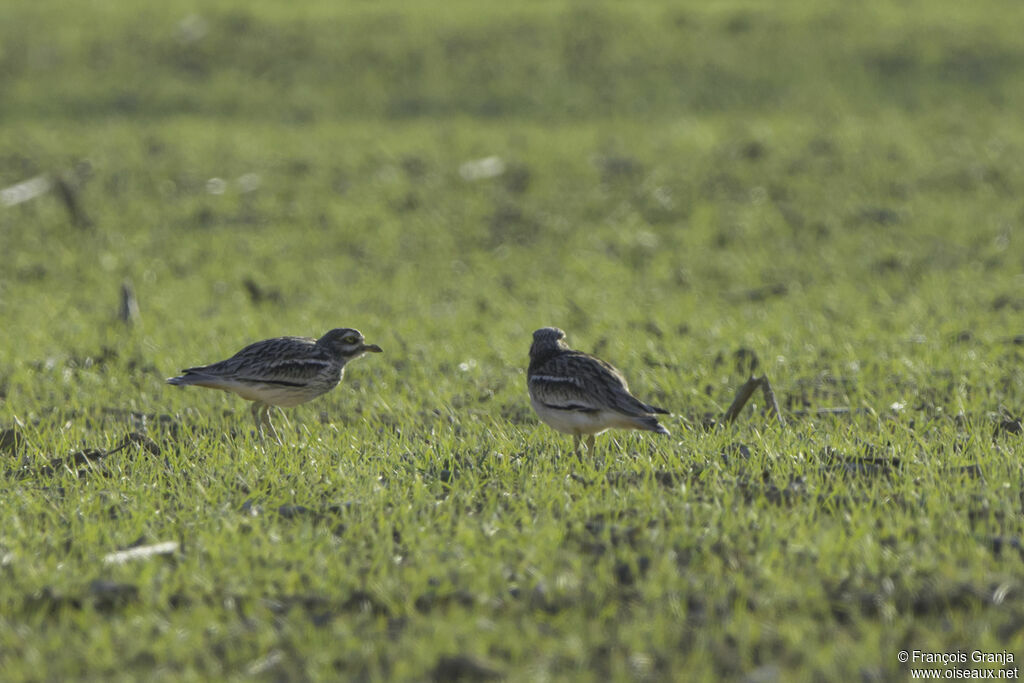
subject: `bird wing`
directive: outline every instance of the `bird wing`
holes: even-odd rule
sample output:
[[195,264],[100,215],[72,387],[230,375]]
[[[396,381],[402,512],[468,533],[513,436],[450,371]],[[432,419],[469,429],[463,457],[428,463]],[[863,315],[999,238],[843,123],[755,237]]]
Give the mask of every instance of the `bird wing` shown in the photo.
[[301,386],[333,363],[320,352],[315,339],[300,337],[282,337],[256,342],[244,348],[230,358],[213,364],[186,369],[185,373],[215,378],[226,377],[242,381],[293,386]]
[[562,353],[540,366],[529,378],[529,390],[534,399],[552,408],[588,412],[611,410],[630,416],[648,415],[656,411],[630,394],[625,378],[615,367],[588,354],[578,352]]

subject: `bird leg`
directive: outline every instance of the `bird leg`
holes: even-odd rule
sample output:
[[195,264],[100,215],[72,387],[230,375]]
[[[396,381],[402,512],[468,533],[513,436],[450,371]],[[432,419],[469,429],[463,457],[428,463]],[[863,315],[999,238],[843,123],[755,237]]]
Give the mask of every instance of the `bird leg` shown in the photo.
[[253,402],[250,410],[256,426],[258,434],[262,437],[261,412],[262,404],[258,402]]
[[265,405],[262,412],[263,418],[263,422],[270,434],[277,443],[281,445],[282,441],[279,434],[272,423],[270,415],[273,406]]
[[271,421],[270,414],[270,409],[268,408],[264,414],[266,424],[271,434],[275,440],[280,444],[282,443],[281,437],[275,428]]
[[270,416],[271,405],[259,402],[254,402],[252,412],[260,438],[263,439],[267,431],[280,444],[281,440],[271,421]]
[[595,447],[595,435],[591,434],[584,440],[582,436],[578,434],[574,434],[574,453],[578,459],[582,460],[583,454],[581,447],[585,441],[586,452],[588,456],[593,456]]

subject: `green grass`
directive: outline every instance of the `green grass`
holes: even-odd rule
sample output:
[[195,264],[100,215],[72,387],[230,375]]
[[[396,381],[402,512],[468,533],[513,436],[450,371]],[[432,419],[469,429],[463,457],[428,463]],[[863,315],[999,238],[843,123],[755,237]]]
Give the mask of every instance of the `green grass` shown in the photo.
[[[906,680],[897,651],[1009,651],[1024,658],[1020,415],[1024,411],[1022,210],[1024,142],[1020,6],[1008,3],[508,3],[490,8],[459,1],[439,9],[401,3],[177,3],[135,8],[115,2],[75,6],[48,1],[7,3],[0,13],[0,189],[46,171],[90,168],[78,194],[93,227],[75,228],[53,194],[0,210],[0,521],[0,667],[6,680],[419,679],[498,674],[513,680],[609,679]],[[179,368],[224,358],[253,340],[284,334],[316,335],[340,325],[357,327],[386,352],[355,362],[336,391],[288,412],[282,447],[257,442],[245,402],[231,395],[164,385]],[[617,433],[599,436],[597,458],[575,461],[569,439],[538,423],[525,396],[525,366],[531,331],[546,324],[566,328],[571,344],[615,362],[640,397],[671,409],[670,437]],[[773,384],[789,424],[780,429],[757,401],[734,425],[709,427],[749,374],[751,351]],[[176,554],[110,566],[103,559],[120,548],[177,540]],[[463,162],[495,155],[506,162],[502,176],[469,182],[458,173]],[[117,319],[120,284],[128,280],[138,296],[142,318],[132,327]],[[147,437],[88,465],[70,457],[83,449],[114,450],[130,432]]]

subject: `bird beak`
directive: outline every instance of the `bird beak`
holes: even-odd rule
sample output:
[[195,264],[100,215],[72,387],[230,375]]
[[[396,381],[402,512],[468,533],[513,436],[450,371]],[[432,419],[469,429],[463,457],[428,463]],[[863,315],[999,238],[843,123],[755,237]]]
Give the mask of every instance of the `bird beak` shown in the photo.
[[363,352],[367,352],[380,353],[384,350],[379,346],[375,344],[363,344],[361,349]]

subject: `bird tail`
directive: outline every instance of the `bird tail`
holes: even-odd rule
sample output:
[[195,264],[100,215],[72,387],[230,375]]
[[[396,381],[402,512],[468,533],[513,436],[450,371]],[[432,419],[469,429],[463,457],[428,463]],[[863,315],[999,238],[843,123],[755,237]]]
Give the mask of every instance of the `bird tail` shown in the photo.
[[195,373],[190,370],[184,370],[184,375],[173,377],[166,379],[166,383],[177,386],[186,386],[199,383],[208,378],[201,374]]
[[653,416],[637,417],[636,422],[638,428],[657,433],[666,435],[670,435],[670,432]]

